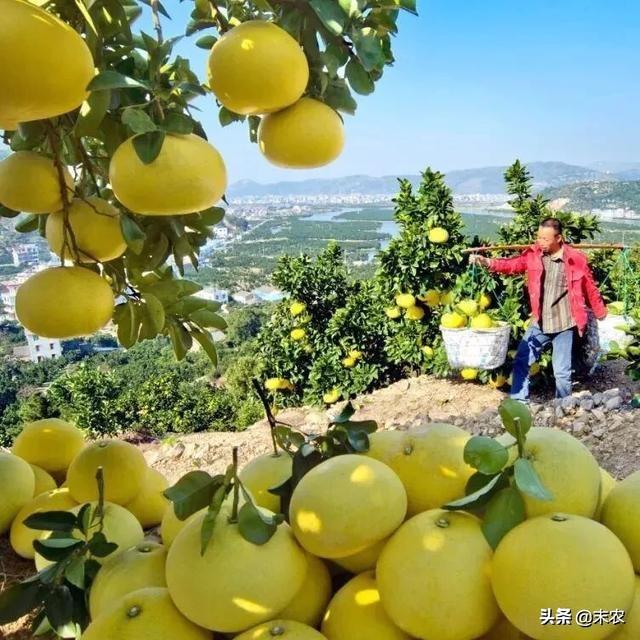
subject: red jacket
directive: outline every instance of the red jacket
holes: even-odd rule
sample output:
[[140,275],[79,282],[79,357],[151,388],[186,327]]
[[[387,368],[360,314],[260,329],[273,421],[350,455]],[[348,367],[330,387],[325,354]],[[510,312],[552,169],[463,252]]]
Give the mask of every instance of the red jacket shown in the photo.
[[[588,322],[587,307],[591,308],[598,319],[603,319],[607,314],[607,309],[602,299],[585,255],[569,245],[564,244],[564,258],[570,303],[571,313],[580,334],[584,334]],[[490,259],[489,267],[491,271],[504,274],[518,274],[526,272],[528,292],[533,316],[537,321],[541,322],[542,275],[543,271],[542,250],[536,245],[532,245],[519,256],[506,259]]]

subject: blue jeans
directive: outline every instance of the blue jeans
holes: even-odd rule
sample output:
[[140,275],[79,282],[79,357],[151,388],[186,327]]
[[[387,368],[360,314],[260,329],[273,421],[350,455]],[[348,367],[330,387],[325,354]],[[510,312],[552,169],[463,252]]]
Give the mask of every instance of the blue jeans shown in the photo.
[[525,334],[518,348],[514,362],[511,398],[523,401],[529,401],[530,366],[539,360],[546,347],[552,345],[553,350],[552,361],[556,387],[556,398],[562,398],[571,394],[572,388],[572,353],[574,334],[574,328],[559,333],[551,334],[545,334],[537,325],[532,324]]

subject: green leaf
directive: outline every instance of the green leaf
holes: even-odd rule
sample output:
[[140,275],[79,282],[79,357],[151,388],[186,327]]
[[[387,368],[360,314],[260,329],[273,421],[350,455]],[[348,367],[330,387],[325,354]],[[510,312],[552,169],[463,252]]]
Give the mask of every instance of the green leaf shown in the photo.
[[246,118],[246,116],[234,113],[223,106],[219,111],[219,121],[222,126],[227,126],[233,122],[244,121]]
[[124,214],[120,216],[120,223],[123,236],[127,244],[135,254],[140,255],[144,247],[146,236],[145,232],[132,217]]
[[79,589],[84,590],[85,586],[85,557],[80,557],[72,560],[65,569],[65,577],[68,582]]
[[13,218],[19,215],[21,214],[19,213],[21,212],[12,210],[5,206],[0,204],[0,217],[11,218]]
[[38,229],[40,215],[28,214],[20,219],[15,226],[15,230],[21,233],[27,233],[35,231]]
[[375,88],[374,82],[369,74],[362,65],[359,60],[352,58],[348,63],[345,71],[346,77],[350,85],[355,92],[362,95],[367,95],[372,93]]
[[476,472],[469,478],[465,486],[465,495],[469,495],[474,493],[478,491],[487,485],[498,474],[486,475],[480,472]]
[[157,126],[147,113],[140,108],[128,107],[123,112],[121,118],[122,123],[128,127],[135,134],[140,134],[155,131],[159,128]]
[[509,458],[509,451],[501,444],[492,438],[484,436],[474,436],[466,444],[464,450],[464,461],[482,473],[488,475],[492,475],[502,470],[507,463]]
[[259,127],[261,122],[261,117],[253,115],[248,117],[249,129],[249,137],[251,143],[257,143]]
[[416,6],[416,0],[398,0],[396,4],[401,8],[417,16],[418,14]]
[[365,452],[369,450],[369,439],[367,434],[365,431],[346,429],[345,430],[347,434],[349,443],[354,450],[359,453]]
[[211,50],[214,44],[217,42],[218,38],[212,35],[206,35],[199,38],[195,43],[197,47],[207,50]]
[[219,485],[219,478],[211,476],[204,471],[199,470],[190,472],[185,475],[174,485],[164,491],[163,495],[173,503],[174,513],[179,520],[184,521],[191,515],[211,504],[212,499],[214,492]]
[[228,326],[226,320],[221,316],[207,309],[200,309],[190,314],[189,319],[202,327],[212,327],[221,331],[225,331]]
[[223,219],[225,214],[225,210],[220,207],[212,207],[200,212],[199,214],[203,222],[208,226],[212,226],[220,223]]
[[47,560],[54,562],[58,562],[70,556],[74,550],[84,544],[81,540],[70,538],[49,538],[42,540],[34,540],[33,545],[35,551]]
[[337,0],[343,12],[349,17],[358,16],[360,13],[357,0]]
[[521,491],[538,500],[549,501],[553,500],[553,496],[543,485],[535,469],[529,460],[524,458],[518,458],[514,464],[514,477],[516,485]]
[[88,9],[83,0],[75,0],[76,6],[82,15],[87,25],[93,33],[93,35],[97,37],[99,36],[98,31],[94,22],[90,14]]
[[19,619],[36,608],[42,601],[45,590],[38,581],[26,583],[17,583],[3,590],[0,594],[0,625],[4,625]]
[[341,425],[348,430],[362,431],[368,434],[371,434],[377,431],[378,425],[375,420],[355,421],[348,420],[341,423]]
[[339,79],[330,83],[323,96],[324,102],[336,110],[353,115],[356,111],[357,107],[357,103],[353,98],[349,89],[344,80]]
[[484,506],[496,492],[508,485],[508,479],[504,473],[498,474],[484,486],[476,491],[464,497],[446,504],[442,506],[443,509],[452,510],[468,510],[478,508]]
[[45,614],[51,625],[55,629],[62,627],[71,621],[73,616],[73,599],[69,588],[65,585],[60,585],[53,588],[45,600]]
[[91,519],[92,515],[91,508],[91,504],[88,503],[83,505],[80,509],[77,515],[76,520],[76,526],[81,532],[85,537],[89,531],[91,524]]
[[334,35],[338,36],[343,33],[346,21],[346,17],[339,5],[332,0],[309,0],[309,4],[324,26]]
[[493,549],[495,550],[502,539],[509,531],[526,519],[524,501],[519,491],[512,487],[508,487],[495,494],[487,506],[481,527],[485,537]]
[[165,325],[165,311],[161,302],[153,294],[145,293],[143,295],[145,302],[145,311],[156,334],[160,333],[163,329]]
[[261,513],[249,499],[240,509],[238,515],[238,529],[242,536],[248,541],[256,545],[262,545],[268,542],[276,532],[278,524],[284,520],[281,514],[275,514],[268,516]]
[[140,160],[145,164],[151,164],[158,156],[161,150],[166,135],[164,131],[156,130],[135,136],[133,139],[133,146]]
[[201,532],[201,556],[205,553],[213,534],[217,518],[219,514],[220,510],[229,490],[230,486],[224,479],[219,481],[219,485],[216,489],[213,498],[202,523]]
[[161,125],[163,129],[170,133],[183,135],[192,134],[194,127],[194,122],[190,117],[184,114],[172,111],[166,114],[166,116]]
[[112,70],[107,70],[100,73],[92,79],[87,88],[88,91],[100,91],[116,89],[133,88],[148,88],[147,86],[134,79]]
[[137,305],[133,301],[129,300],[126,304],[118,305],[116,312],[120,309],[123,309],[116,317],[116,322],[118,327],[117,332],[118,341],[126,348],[129,348],[137,342],[141,320]]
[[214,367],[217,366],[218,360],[217,351],[211,335],[207,332],[198,330],[194,330],[192,334],[201,346],[211,361]]
[[352,38],[355,45],[357,54],[365,70],[368,71],[384,67],[385,63],[385,57],[381,41],[373,29],[367,27],[362,29],[355,29],[352,34]]
[[108,541],[103,532],[95,532],[89,542],[89,549],[92,555],[99,558],[103,558],[106,557],[118,549],[118,544]]
[[532,425],[532,416],[527,406],[521,402],[508,398],[503,401],[499,407],[499,413],[506,429],[513,437],[518,438],[518,431],[516,427],[517,421],[519,420],[521,435],[524,436],[528,432]]
[[74,128],[74,132],[78,137],[87,136],[96,134],[107,112],[111,98],[111,94],[109,90],[92,92],[87,99],[81,106]]
[[27,527],[35,530],[48,531],[60,531],[70,533],[76,526],[76,516],[70,512],[62,511],[48,511],[44,512],[33,513],[24,520],[23,524]]
[[355,414],[356,410],[350,400],[344,407],[338,416],[334,418],[333,422],[337,424],[344,423],[350,421],[350,418]]

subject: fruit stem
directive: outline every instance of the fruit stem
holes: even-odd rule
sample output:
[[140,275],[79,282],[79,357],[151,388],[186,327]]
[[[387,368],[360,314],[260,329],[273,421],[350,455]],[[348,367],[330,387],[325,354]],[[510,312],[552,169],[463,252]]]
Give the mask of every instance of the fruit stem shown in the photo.
[[240,482],[238,478],[238,447],[233,447],[232,457],[233,475],[233,501],[232,510],[229,522],[234,523],[238,523],[238,506],[239,500]]
[[252,383],[263,405],[269,426],[272,443],[274,451],[274,456],[279,456],[280,454],[278,450],[277,441],[275,435],[275,429],[277,425],[276,419],[273,415],[267,398],[262,387],[257,379],[253,377]]
[[520,418],[516,417],[514,419],[514,423],[516,431],[517,444],[518,448],[518,458],[524,458],[523,436]]

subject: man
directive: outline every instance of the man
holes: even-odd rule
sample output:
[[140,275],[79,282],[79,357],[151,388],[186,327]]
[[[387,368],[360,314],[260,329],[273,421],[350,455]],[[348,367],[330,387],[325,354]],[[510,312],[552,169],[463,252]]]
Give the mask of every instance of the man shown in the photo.
[[483,266],[496,273],[509,274],[526,273],[528,290],[532,313],[532,321],[517,350],[514,364],[511,397],[527,403],[529,399],[529,367],[539,360],[544,349],[551,344],[553,349],[553,368],[556,386],[556,397],[561,398],[571,394],[572,384],[572,351],[575,334],[584,335],[588,323],[587,304],[598,319],[606,318],[607,311],[584,254],[564,243],[561,222],[554,218],[547,218],[541,223],[538,230],[536,243],[527,249],[519,256],[507,259],[491,259],[475,254],[471,255],[471,262]]

